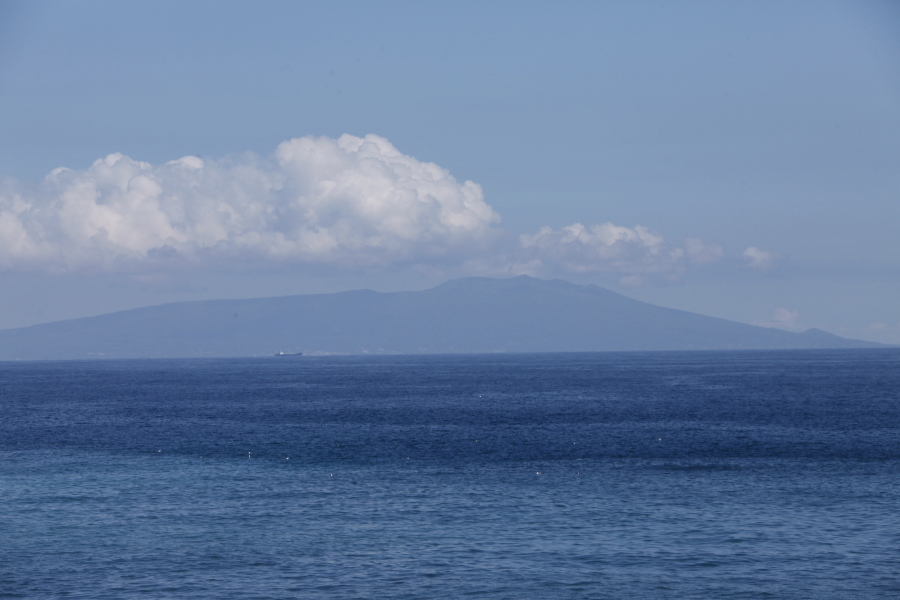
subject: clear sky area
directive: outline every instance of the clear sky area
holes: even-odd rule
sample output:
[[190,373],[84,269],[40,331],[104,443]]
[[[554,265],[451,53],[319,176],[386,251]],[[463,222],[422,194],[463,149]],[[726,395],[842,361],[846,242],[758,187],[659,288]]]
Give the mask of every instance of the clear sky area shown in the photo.
[[0,329],[174,301],[269,296],[368,288],[380,291],[424,289],[463,276],[509,277],[522,274],[601,285],[637,299],[718,317],[799,331],[814,326],[842,336],[900,344],[900,3],[884,1],[576,2],[60,2],[0,0]]

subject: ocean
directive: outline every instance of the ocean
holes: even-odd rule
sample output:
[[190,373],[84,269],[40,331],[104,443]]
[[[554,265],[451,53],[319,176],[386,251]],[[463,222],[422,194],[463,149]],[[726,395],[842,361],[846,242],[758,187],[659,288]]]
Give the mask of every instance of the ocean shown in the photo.
[[868,350],[296,357],[234,359],[5,362],[0,370],[0,598],[147,599],[415,598],[556,599],[894,599],[900,597],[900,349]]

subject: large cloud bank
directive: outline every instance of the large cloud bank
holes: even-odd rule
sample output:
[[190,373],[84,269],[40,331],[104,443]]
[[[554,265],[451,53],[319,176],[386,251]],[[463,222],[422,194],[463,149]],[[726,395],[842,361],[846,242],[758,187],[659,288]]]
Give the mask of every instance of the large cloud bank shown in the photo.
[[327,264],[347,267],[388,264],[412,260],[433,260],[455,252],[473,251],[489,239],[497,215],[484,201],[481,187],[472,182],[458,183],[444,168],[403,155],[384,138],[372,135],[362,138],[346,135],[337,139],[304,137],[283,142],[269,160],[250,154],[220,161],[207,161],[191,156],[156,166],[113,153],[85,170],[56,169],[37,187],[8,182],[0,189],[0,267],[66,271],[81,269],[132,270],[144,264],[176,261],[200,263],[239,259]]
[[[38,185],[8,180],[0,184],[0,269],[65,273],[82,271],[137,272],[176,268],[266,268],[287,265],[317,265],[338,269],[438,264],[459,274],[516,274],[621,273],[625,285],[638,285],[651,276],[678,276],[688,268],[725,261],[723,247],[690,237],[678,247],[643,226],[623,227],[609,223],[587,226],[577,223],[557,229],[545,227],[532,234],[511,237],[496,226],[500,216],[485,202],[480,186],[470,181],[459,182],[445,169],[403,154],[382,137],[344,135],[337,139],[306,137],[286,141],[268,158],[248,153],[215,161],[190,156],[156,166],[113,153],[84,170],[56,169]],[[751,247],[743,254],[750,267],[768,270],[777,255]]]

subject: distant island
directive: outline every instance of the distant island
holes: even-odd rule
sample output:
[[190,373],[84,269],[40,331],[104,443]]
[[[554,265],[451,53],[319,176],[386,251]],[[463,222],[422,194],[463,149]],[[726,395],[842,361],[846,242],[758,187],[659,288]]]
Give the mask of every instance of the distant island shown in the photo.
[[183,357],[294,356],[314,354],[378,354],[690,350],[838,348],[875,348],[882,344],[842,338],[814,328],[800,333],[760,327],[648,304],[596,286],[522,276],[508,279],[468,278],[450,281],[426,291],[381,293],[368,290],[254,299],[181,302],[0,331],[0,360]]

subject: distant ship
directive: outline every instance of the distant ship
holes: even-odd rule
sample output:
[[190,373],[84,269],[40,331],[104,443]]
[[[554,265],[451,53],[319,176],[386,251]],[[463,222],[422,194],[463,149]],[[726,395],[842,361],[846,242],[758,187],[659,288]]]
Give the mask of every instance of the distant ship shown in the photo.
[[304,353],[301,352],[293,353],[278,352],[273,355],[277,357],[282,356],[300,356]]

